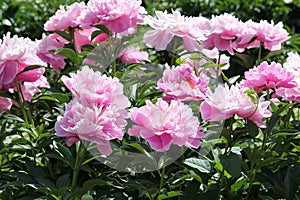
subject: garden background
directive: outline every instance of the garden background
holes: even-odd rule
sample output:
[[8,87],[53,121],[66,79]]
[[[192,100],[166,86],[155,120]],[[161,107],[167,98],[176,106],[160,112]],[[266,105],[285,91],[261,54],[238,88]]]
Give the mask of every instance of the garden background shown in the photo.
[[[24,113],[17,107],[9,111],[5,111],[0,114],[0,199],[6,200],[15,199],[87,199],[186,199],[300,199],[300,139],[299,135],[300,125],[299,102],[285,102],[273,106],[273,116],[269,119],[267,129],[269,136],[262,141],[260,137],[261,129],[249,121],[240,127],[238,123],[233,131],[231,120],[226,120],[220,133],[220,139],[214,145],[209,153],[202,155],[195,150],[189,149],[177,160],[168,166],[164,166],[164,160],[161,168],[156,171],[142,173],[126,172],[109,167],[96,159],[94,155],[87,153],[80,155],[83,151],[77,145],[67,146],[64,138],[60,138],[55,135],[54,125],[59,115],[58,108],[63,109],[63,104],[69,102],[71,97],[60,80],[61,76],[74,72],[74,68],[66,69],[61,73],[56,73],[50,68],[45,68],[52,90],[42,90],[43,95],[34,103],[30,102],[29,110],[32,114],[33,126],[24,121]],[[300,1],[264,0],[230,0],[224,1],[220,0],[156,1],[144,0],[142,4],[150,15],[155,15],[156,10],[171,12],[177,8],[185,16],[201,16],[209,18],[228,12],[243,21],[252,20],[258,22],[263,19],[269,21],[273,20],[275,24],[281,21],[289,34],[290,39],[282,44],[281,50],[271,52],[265,49],[261,52],[261,57],[268,61],[274,61],[284,63],[288,52],[300,52]],[[44,32],[44,25],[48,20],[58,9],[60,5],[67,5],[82,1],[66,0],[49,1],[45,0],[6,0],[1,0],[0,17],[0,33],[1,37],[9,32],[20,37],[28,37],[33,40],[41,39]],[[243,77],[245,72],[255,65],[257,60],[258,49],[251,49],[245,54],[230,55],[230,68],[224,72],[224,81],[237,76]],[[139,95],[130,102],[137,106],[143,106],[148,99],[152,100],[157,98],[162,93],[153,89],[155,82],[143,82],[137,91]],[[115,142],[124,148],[134,152],[145,152],[144,146],[139,143],[130,143],[128,137],[123,139],[121,143]],[[172,60],[172,56],[167,52],[159,52],[149,57],[159,63],[163,63]],[[72,57],[68,57],[68,65],[73,66]],[[123,78],[122,74],[115,73],[118,78]],[[232,130],[231,136],[225,135]],[[7,97],[2,92],[0,96]],[[261,150],[265,151],[262,156]]]

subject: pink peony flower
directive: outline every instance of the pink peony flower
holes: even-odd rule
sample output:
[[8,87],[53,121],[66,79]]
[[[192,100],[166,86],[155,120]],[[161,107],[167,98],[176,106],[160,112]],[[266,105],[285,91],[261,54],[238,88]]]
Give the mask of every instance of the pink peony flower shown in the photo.
[[183,64],[172,69],[168,65],[165,70],[162,78],[158,80],[157,84],[158,88],[167,94],[163,99],[167,100],[175,99],[183,101],[202,100],[205,96],[209,82],[209,78],[205,74],[201,73],[197,76],[195,72],[192,65],[188,64]]
[[282,43],[290,38],[288,35],[287,29],[286,31],[283,27],[283,26],[282,22],[277,23],[279,24],[274,25],[274,22],[269,23],[265,20],[261,20],[259,24],[258,22],[255,27],[254,25],[254,29],[257,31],[256,36],[258,41],[264,43],[265,48],[271,51],[278,50],[282,49],[281,48],[281,43]]
[[111,154],[112,150],[109,141],[116,138],[121,140],[124,134],[124,130],[123,130],[126,125],[124,118],[127,114],[124,109],[123,111],[115,112],[114,105],[102,106],[87,106],[83,104],[76,98],[70,101],[66,107],[66,109],[63,114],[63,116],[59,116],[55,125],[56,135],[60,137],[65,137],[67,138],[66,142],[69,147],[74,143],[78,141],[83,140],[95,143],[98,149],[102,154],[107,155]]
[[37,81],[33,82],[23,82],[25,83],[21,84],[21,88],[24,99],[24,100],[29,101],[31,101],[32,97],[37,94],[41,92],[40,88],[50,88],[50,86],[46,78],[47,77],[41,76]]
[[270,65],[265,61],[258,66],[253,68],[246,72],[245,73],[245,80],[241,82],[241,85],[247,87],[252,87],[256,92],[260,92],[267,89],[277,89],[281,87],[284,88],[292,88],[296,86],[296,84],[294,81],[294,75],[290,72],[283,68],[282,67],[280,63],[273,62],[272,61]]
[[8,34],[4,36],[2,42],[0,39],[0,90],[5,86],[2,85],[11,85],[16,77],[18,82],[24,81],[33,82],[39,79],[44,72],[44,68],[40,68],[21,73],[25,68],[31,65],[38,65],[45,66],[45,63],[40,60],[36,54],[36,50],[37,44],[28,38],[17,37],[17,36],[10,37],[10,33],[6,33]]
[[142,63],[142,61],[149,61],[149,55],[148,53],[144,51],[140,51],[139,47],[130,46],[120,51],[122,52],[118,55],[118,59],[119,57],[123,63],[129,62],[136,63]]
[[87,7],[86,6],[84,2],[78,3],[76,2],[71,5],[66,7],[66,9],[64,6],[60,6],[59,11],[58,9],[54,15],[55,16],[50,17],[49,20],[45,23],[44,28],[47,31],[51,31],[60,30],[62,31],[70,27],[76,27],[80,25],[80,23],[77,19],[85,9]]
[[197,40],[204,40],[206,39],[205,35],[208,34],[209,27],[209,20],[203,17],[186,17],[181,15],[179,11],[175,10],[171,15],[166,12],[156,11],[156,18],[148,15],[145,19],[145,23],[150,24],[148,25],[155,30],[151,30],[145,33],[144,37],[144,41],[146,45],[152,48],[153,46],[157,50],[165,50],[174,37],[175,36],[182,38],[184,46],[187,51],[194,51],[202,49]]
[[55,52],[50,52],[50,50],[54,50],[65,47],[63,46],[69,42],[67,41],[57,34],[50,34],[49,36],[43,35],[42,41],[41,39],[38,43],[38,45],[37,54],[40,59],[49,64],[50,64],[53,69],[57,72],[58,72],[60,67],[60,69],[64,69],[66,63],[65,63],[64,59],[66,59],[66,57],[58,54],[53,53]]
[[288,56],[285,63],[283,65],[284,69],[286,69],[286,70],[294,75],[294,81],[296,82],[296,86],[292,88],[278,88],[276,91],[276,95],[283,98],[284,99],[290,101],[295,101],[300,102],[300,57],[298,53],[294,53],[290,52],[289,54],[288,52]]
[[210,30],[210,34],[207,39],[203,43],[204,48],[209,49],[213,49],[215,46],[218,50],[223,51],[227,50],[230,54],[234,55],[233,46],[234,48],[233,42],[240,34],[242,30],[243,24],[241,21],[232,15],[227,13],[217,16],[213,16],[213,18],[209,21],[211,29]]
[[258,127],[265,128],[265,124],[261,119],[266,118],[271,116],[271,112],[268,108],[270,102],[264,101],[263,97],[259,98],[258,102],[254,103],[250,97],[245,93],[246,88],[241,88],[238,86],[231,86],[231,89],[227,86],[218,85],[213,92],[210,90],[206,93],[206,97],[203,102],[200,106],[200,110],[202,117],[205,121],[219,121],[227,119],[231,117],[236,114],[244,119],[248,119],[254,122]]
[[98,29],[94,28],[90,28],[88,29],[76,29],[74,33],[75,40],[78,53],[79,52],[81,52],[81,48],[80,47],[84,45],[88,45],[95,44],[95,43],[107,41],[108,37],[109,36],[105,33],[103,33],[99,35],[92,40],[91,37],[92,33],[96,30]]
[[112,151],[108,141],[117,138],[122,139],[124,132],[123,130],[127,124],[125,118],[128,116],[126,108],[130,106],[130,103],[125,95],[123,95],[123,85],[119,82],[117,78],[111,78],[101,74],[100,72],[95,72],[86,66],[76,73],[78,74],[71,73],[70,77],[63,76],[62,79],[68,89],[70,89],[74,98],[67,106],[63,117],[59,117],[55,127],[57,135],[61,137],[67,137],[67,143],[69,146],[80,140],[86,140],[97,144],[99,150],[102,154],[109,155]]
[[81,22],[83,28],[89,28],[96,25],[103,25],[107,27],[111,31],[115,33],[120,33],[126,31],[131,28],[133,28],[139,23],[143,23],[143,14],[145,13],[145,9],[141,6],[142,0],[106,0],[102,1],[96,0],[90,0],[87,4],[87,8],[82,12],[82,16],[79,18],[80,24]]
[[148,100],[146,101],[146,105],[139,108],[132,108],[130,111],[130,116],[131,120],[137,124],[132,126],[128,131],[129,135],[134,136],[140,136],[149,142],[151,148],[157,151],[161,152],[166,151],[170,148],[171,144],[174,144],[180,146],[184,145],[188,147],[197,148],[200,146],[200,138],[204,138],[204,134],[200,130],[199,122],[197,117],[193,116],[192,110],[186,105],[178,101],[173,101],[169,104],[161,99],[158,99],[157,103],[154,104]]
[[99,72],[95,72],[87,66],[84,66],[81,71],[78,71],[77,74],[73,73],[70,74],[71,77],[63,76],[62,80],[66,86],[72,93],[73,97],[80,99],[81,102],[86,105],[93,105],[95,104],[105,106],[114,105],[114,109],[123,109],[129,106],[130,104],[127,98],[123,93],[123,86],[117,78],[113,78],[103,75]]
[[0,113],[4,111],[5,110],[10,110],[10,109],[12,105],[12,100],[8,98],[4,97],[0,97]]

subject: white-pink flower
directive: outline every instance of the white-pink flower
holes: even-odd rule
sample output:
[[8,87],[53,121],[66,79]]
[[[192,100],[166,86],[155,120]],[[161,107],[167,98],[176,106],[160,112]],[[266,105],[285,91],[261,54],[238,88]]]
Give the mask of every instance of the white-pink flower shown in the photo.
[[80,25],[80,23],[77,19],[85,9],[86,7],[85,3],[83,2],[79,3],[75,2],[69,6],[65,6],[67,7],[61,5],[60,7],[53,16],[49,18],[49,20],[45,23],[44,28],[47,31],[51,31],[60,30],[62,31],[70,27],[76,27]]
[[263,97],[259,98],[255,104],[245,91],[248,88],[241,88],[236,85],[229,87],[228,85],[222,86],[224,85],[220,85],[213,91],[209,90],[207,93],[203,103],[200,106],[200,110],[202,117],[205,121],[219,121],[227,119],[235,115],[236,114],[244,119],[248,119],[254,122],[258,127],[265,128],[265,123],[261,120],[271,116],[271,112],[268,108],[270,102],[264,101]]
[[184,101],[200,100],[204,99],[207,88],[209,83],[209,79],[204,73],[196,74],[195,70],[192,65],[188,64],[183,64],[172,69],[167,65],[162,78],[158,80],[157,85],[166,95],[163,99],[168,100],[174,99]]
[[134,136],[140,136],[149,142],[151,148],[160,152],[167,151],[170,147],[172,143],[179,146],[185,146],[194,148],[198,148],[200,145],[200,139],[204,137],[204,135],[200,130],[199,122],[197,117],[193,116],[192,110],[186,105],[179,101],[172,100],[169,104],[161,99],[158,99],[157,103],[155,104],[148,100],[146,101],[146,105],[139,108],[132,108],[130,111],[130,119],[137,125],[133,125],[128,131],[129,135]]
[[286,61],[283,65],[284,69],[286,69],[286,70],[294,75],[294,80],[296,84],[296,86],[292,88],[278,88],[276,91],[276,95],[283,98],[283,99],[291,101],[295,101],[300,102],[300,57],[298,53],[295,53],[289,52]]
[[184,46],[187,51],[194,51],[202,49],[202,48],[197,41],[205,40],[209,30],[210,26],[209,25],[209,20],[203,17],[190,17],[182,16],[180,12],[177,10],[170,14],[166,12],[156,11],[156,17],[148,16],[145,17],[145,22],[154,30],[147,31],[144,36],[144,41],[146,45],[152,48],[153,46],[157,50],[165,50],[174,37],[179,37],[182,39]]
[[292,88],[296,86],[296,84],[294,80],[294,75],[290,72],[283,68],[281,64],[280,63],[272,62],[269,64],[265,61],[258,66],[253,68],[248,71],[245,72],[245,79],[241,83],[242,86],[248,87],[252,87],[256,92],[260,92],[269,89],[288,88]]
[[79,20],[83,28],[89,28],[96,25],[103,25],[107,27],[111,31],[115,33],[120,33],[128,30],[135,27],[139,23],[143,23],[143,16],[146,10],[141,6],[142,0],[100,0],[102,1],[96,0],[90,0],[87,4],[87,9],[84,10]]

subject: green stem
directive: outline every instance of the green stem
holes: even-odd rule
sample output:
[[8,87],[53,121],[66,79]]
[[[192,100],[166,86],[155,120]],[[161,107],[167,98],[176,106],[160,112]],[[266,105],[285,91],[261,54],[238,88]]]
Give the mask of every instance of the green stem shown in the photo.
[[262,49],[264,45],[263,46],[263,42],[261,42],[260,45],[258,55],[258,59],[256,65],[257,66],[261,63]]
[[17,91],[19,98],[19,104],[23,113],[23,116],[26,123],[28,124],[28,120],[27,113],[25,109],[24,100],[22,92],[18,82],[17,81],[16,77],[14,80],[15,86],[16,84]]
[[73,194],[75,198],[75,193],[75,192],[78,180],[79,173],[82,162],[85,155],[86,150],[83,146],[81,141],[79,141],[76,147],[76,156],[75,165],[73,171],[72,183],[71,194]]

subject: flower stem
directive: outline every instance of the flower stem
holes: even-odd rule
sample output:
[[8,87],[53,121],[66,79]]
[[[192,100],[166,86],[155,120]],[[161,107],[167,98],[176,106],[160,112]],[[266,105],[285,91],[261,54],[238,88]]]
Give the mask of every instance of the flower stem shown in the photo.
[[17,83],[17,79],[15,77],[14,82],[16,86],[17,91],[19,99],[19,104],[23,113],[23,116],[26,123],[28,124],[28,118],[27,113],[25,109],[24,100],[22,92],[18,82]]
[[257,66],[261,63],[261,59],[262,51],[263,46],[264,46],[262,42],[260,44],[258,55],[258,59],[256,65]]
[[79,173],[82,162],[85,155],[86,150],[83,146],[81,141],[79,141],[76,145],[76,156],[75,165],[73,171],[72,183],[71,190],[71,195],[72,193],[75,198],[75,192],[78,180]]

